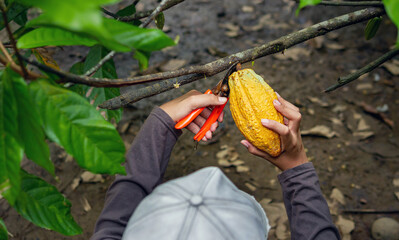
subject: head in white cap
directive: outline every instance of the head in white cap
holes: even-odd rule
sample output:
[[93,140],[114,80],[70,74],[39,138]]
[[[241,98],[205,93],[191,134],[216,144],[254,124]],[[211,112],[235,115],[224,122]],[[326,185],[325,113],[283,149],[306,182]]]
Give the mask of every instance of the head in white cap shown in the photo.
[[195,172],[187,176],[170,181],[159,186],[141,202],[130,219],[123,235],[123,240],[139,239],[152,240],[162,240],[210,239],[214,240],[223,239],[266,239],[270,228],[265,212],[260,205],[253,197],[237,188],[223,173],[218,167],[208,167]]

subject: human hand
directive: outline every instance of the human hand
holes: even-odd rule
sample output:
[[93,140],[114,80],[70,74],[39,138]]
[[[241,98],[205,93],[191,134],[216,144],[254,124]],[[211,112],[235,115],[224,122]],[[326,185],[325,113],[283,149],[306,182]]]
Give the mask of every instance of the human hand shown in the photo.
[[241,142],[248,150],[252,154],[264,158],[276,166],[283,171],[300,165],[309,161],[308,160],[303,145],[299,128],[300,127],[301,115],[298,108],[277,94],[279,100],[274,100],[273,103],[277,111],[281,113],[284,117],[284,125],[273,120],[265,119],[261,119],[262,125],[275,132],[280,135],[282,152],[278,157],[273,157],[255,147],[248,140],[242,140]]
[[[203,107],[205,108],[198,117],[191,122],[186,128],[195,134],[198,132],[207,119],[211,113],[211,110],[206,107],[210,106],[223,105],[228,99],[224,97],[219,97],[213,94],[203,94],[195,90],[191,90],[191,91],[175,99],[160,106],[172,119],[175,122],[177,122],[196,109]],[[210,130],[207,132],[202,140],[206,141],[212,138],[212,133],[216,130],[218,126],[218,122],[223,122],[223,112],[216,122],[212,124]]]

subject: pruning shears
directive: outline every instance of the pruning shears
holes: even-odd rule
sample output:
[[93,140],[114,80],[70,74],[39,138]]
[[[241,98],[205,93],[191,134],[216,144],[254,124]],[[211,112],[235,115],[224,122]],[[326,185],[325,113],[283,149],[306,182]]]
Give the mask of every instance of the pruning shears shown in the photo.
[[[212,111],[208,118],[199,131],[194,137],[194,140],[198,142],[205,136],[206,132],[210,130],[212,124],[217,121],[224,108],[227,103],[230,91],[229,92],[228,80],[230,75],[241,68],[241,64],[238,62],[236,62],[231,65],[226,73],[224,78],[220,81],[218,83],[212,90],[208,89],[204,94],[212,94],[223,97],[227,97],[227,100],[225,104],[219,106],[215,106]],[[202,107],[192,111],[192,112],[178,122],[175,126],[176,129],[181,129],[189,125],[206,107]]]

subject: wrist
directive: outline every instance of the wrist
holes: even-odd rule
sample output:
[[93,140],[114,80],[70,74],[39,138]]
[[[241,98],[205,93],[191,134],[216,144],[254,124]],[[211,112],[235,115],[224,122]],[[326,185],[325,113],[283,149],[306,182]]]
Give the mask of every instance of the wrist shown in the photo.
[[285,171],[296,167],[309,162],[309,161],[304,151],[303,150],[300,154],[294,157],[289,157],[284,161],[282,158],[281,160],[282,164],[279,165],[280,170]]

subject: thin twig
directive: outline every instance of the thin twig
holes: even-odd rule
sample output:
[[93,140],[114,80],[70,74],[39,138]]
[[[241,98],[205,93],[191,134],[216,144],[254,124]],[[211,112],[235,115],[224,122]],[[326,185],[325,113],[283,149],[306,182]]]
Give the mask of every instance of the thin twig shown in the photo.
[[155,9],[151,14],[140,26],[140,27],[144,28],[148,26],[151,22],[159,13],[163,11],[163,9],[168,2],[172,0],[162,0],[161,2]]
[[104,13],[109,16],[113,18],[118,19],[119,16],[118,15],[111,12],[104,8],[101,8],[101,9],[103,12]]
[[373,70],[385,62],[391,59],[398,54],[399,54],[399,49],[397,48],[396,48],[386,53],[380,57],[368,64],[362,68],[346,76],[338,78],[338,83],[329,87],[324,91],[326,92],[330,92],[335,90],[357,79],[361,76]]
[[[382,7],[383,5],[384,4],[380,1],[346,1],[328,0],[324,0],[317,4],[319,5],[336,6],[360,6],[377,7]],[[299,0],[293,0],[298,3],[301,1]]]
[[23,63],[22,58],[16,45],[16,42],[13,36],[13,34],[10,28],[7,17],[7,9],[4,3],[4,0],[1,0],[0,3],[0,9],[2,13],[4,24],[9,37],[10,41],[12,45],[18,60],[21,67],[24,78],[26,79],[30,76],[29,75]]
[[357,214],[394,214],[399,213],[399,210],[384,210],[366,209],[346,209],[348,210],[343,210],[344,213]]
[[2,43],[0,41],[0,49],[3,53],[9,62],[14,63],[15,63],[10,55]]
[[379,7],[383,6],[383,3],[379,1],[322,1],[318,4],[320,5],[333,6],[368,6]]
[[[141,19],[149,16],[157,9],[153,9],[151,10],[140,12],[138,12],[130,16],[123,17],[119,17],[118,19],[119,21],[128,22]],[[162,7],[162,11],[164,11],[182,2],[184,2],[184,0],[170,0]]]
[[116,52],[115,51],[111,51],[103,58],[94,66],[85,73],[84,76],[90,76],[96,72],[109,60],[114,56]]

